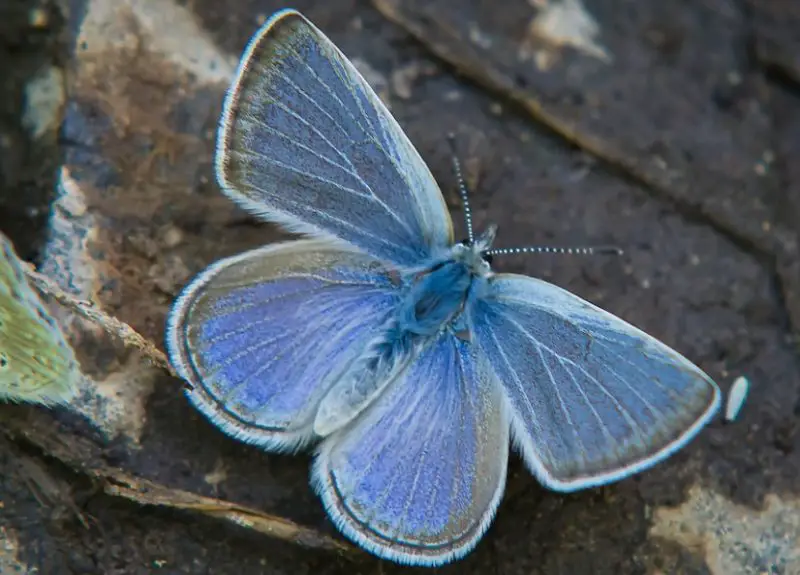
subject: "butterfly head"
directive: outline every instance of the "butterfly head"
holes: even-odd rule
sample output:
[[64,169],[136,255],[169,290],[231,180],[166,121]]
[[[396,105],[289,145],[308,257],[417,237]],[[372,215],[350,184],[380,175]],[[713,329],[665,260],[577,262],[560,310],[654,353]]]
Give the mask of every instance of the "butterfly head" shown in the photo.
[[455,244],[452,249],[454,259],[463,263],[467,266],[473,275],[481,277],[489,277],[493,273],[491,268],[492,256],[486,252],[489,250],[495,238],[497,229],[495,225],[490,225],[484,232],[472,240],[465,240]]

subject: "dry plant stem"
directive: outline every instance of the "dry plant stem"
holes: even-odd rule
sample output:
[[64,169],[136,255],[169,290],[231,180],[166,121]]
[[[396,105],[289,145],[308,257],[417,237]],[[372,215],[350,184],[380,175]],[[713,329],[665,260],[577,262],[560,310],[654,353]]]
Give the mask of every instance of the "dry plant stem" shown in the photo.
[[49,278],[36,271],[30,266],[26,266],[26,275],[32,283],[41,293],[45,294],[82,317],[99,326],[110,335],[120,338],[126,346],[134,347],[144,354],[154,365],[166,371],[174,377],[179,378],[170,365],[166,356],[150,341],[137,332],[129,325],[95,307],[91,302],[79,299],[65,292]]
[[320,533],[312,529],[300,526],[288,520],[219,499],[197,495],[183,490],[172,489],[156,483],[131,476],[117,471],[112,477],[108,476],[103,489],[107,494],[125,498],[142,505],[160,506],[193,511],[224,520],[282,540],[289,541],[307,547],[348,554],[356,554],[356,550],[346,543]]
[[141,505],[165,507],[196,512],[217,519],[221,519],[277,539],[308,548],[332,552],[346,559],[354,560],[365,556],[362,552],[346,542],[283,518],[230,502],[168,487],[139,477],[104,463],[99,447],[87,439],[66,433],[44,418],[11,416],[2,420],[0,431],[12,440],[28,442],[75,471],[88,476],[97,482],[108,495],[123,498]]

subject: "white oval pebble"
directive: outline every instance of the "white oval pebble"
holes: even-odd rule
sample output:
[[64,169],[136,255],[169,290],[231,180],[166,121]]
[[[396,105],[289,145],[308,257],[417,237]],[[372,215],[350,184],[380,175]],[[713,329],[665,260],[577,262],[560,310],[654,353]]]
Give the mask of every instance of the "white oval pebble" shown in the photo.
[[743,376],[739,376],[734,382],[729,390],[728,397],[726,404],[724,417],[727,422],[731,422],[735,420],[744,403],[748,393],[750,384],[749,380]]

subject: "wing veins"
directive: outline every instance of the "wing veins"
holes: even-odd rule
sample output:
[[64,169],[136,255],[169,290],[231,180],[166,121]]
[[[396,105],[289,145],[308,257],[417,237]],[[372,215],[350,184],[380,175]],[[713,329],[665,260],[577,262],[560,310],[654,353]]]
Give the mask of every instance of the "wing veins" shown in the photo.
[[[541,437],[543,436],[542,429],[532,405],[526,393],[525,393],[518,375],[512,367],[508,358],[493,331],[494,330],[490,330],[490,334],[495,343],[496,347],[499,352],[504,363],[509,371],[512,375],[517,388],[520,394],[524,399],[527,408],[529,412],[531,421]],[[542,449],[547,452],[551,460],[553,455],[546,443],[540,442]]]
[[[337,102],[339,106],[356,126],[358,126],[362,133],[367,134],[363,126],[354,115],[350,113],[349,109],[327,83],[318,76],[316,72],[298,52],[290,47],[289,50],[297,61],[306,68],[310,74],[328,94],[333,101]],[[332,64],[333,60],[325,53],[324,57],[326,61]],[[321,41],[317,44],[322,48],[325,46]]]
[[[292,50],[293,54],[302,62],[311,74],[328,92],[332,97],[350,117],[364,135],[368,141],[372,141],[383,153],[387,159],[389,159],[396,172],[407,184],[410,190],[412,189],[410,180],[405,176],[405,172],[401,169],[395,157],[386,150],[382,142],[375,138],[380,134],[375,128],[364,110],[362,103],[354,94],[350,86],[351,82],[342,76],[349,76],[351,72],[338,66],[338,62],[326,55],[326,59],[344,87],[350,91],[353,100],[359,107],[361,113],[361,117],[368,122],[369,127],[365,128],[363,124],[353,115],[349,114],[349,110],[340,99],[332,90],[328,84],[321,79],[310,66],[296,51]],[[367,86],[364,92],[370,101],[374,96],[371,92],[371,87]],[[370,103],[375,111],[378,112],[374,104],[371,100]]]
[[657,419],[661,416],[663,416],[663,412],[662,412],[651,405],[650,402],[645,399],[638,392],[635,387],[630,384],[626,378],[624,378],[620,375],[613,369],[609,366],[605,367],[632,392],[647,408],[655,417]]
[[[361,287],[365,289],[361,293],[368,293],[381,292],[379,285],[366,283],[353,283],[337,281],[328,281],[327,285],[310,288],[302,291],[297,291],[263,298],[255,302],[224,306],[219,306],[216,311],[225,312],[229,312],[229,310],[240,311],[244,311],[251,308],[284,300],[289,300],[293,298],[321,292],[334,286],[347,287]],[[304,279],[315,276],[283,276],[283,278],[292,277],[300,277]],[[325,278],[313,278],[324,282]],[[222,288],[219,286],[214,286],[215,291]],[[238,287],[243,287],[252,285],[248,283]]]
[[[261,374],[268,369],[277,363],[277,361],[286,356],[289,351],[294,351],[297,347],[297,341],[294,345],[284,346],[279,353],[274,356],[267,362],[263,364],[234,385],[227,391],[222,399],[218,399],[222,404],[229,399],[231,394],[254,377]],[[242,357],[254,349],[259,349],[273,344],[283,338],[296,335],[303,331],[302,329],[295,329],[281,334],[264,342],[260,342],[259,345],[248,349],[244,353],[240,352],[235,358]],[[322,349],[329,349],[335,340],[327,340]],[[284,381],[277,386],[277,390],[285,390],[287,382]],[[338,332],[346,334],[347,329],[343,328]],[[299,340],[296,336],[294,340]],[[265,402],[264,406],[268,405]]]
[[[220,306],[216,309],[222,314],[229,315],[236,312],[245,311],[249,309],[283,300],[290,300],[299,297],[320,292],[328,286],[320,286],[309,290],[293,292],[264,298],[256,302],[251,302],[242,304],[225,306]],[[208,341],[211,343],[218,341],[218,338],[214,338]],[[247,324],[249,327],[251,324]]]
[[[411,182],[399,165],[396,157],[386,149],[385,144],[393,143],[396,147],[398,142],[387,134],[381,118],[378,102],[372,102],[376,97],[368,85],[363,91],[364,96],[375,113],[378,126],[373,123],[364,107],[364,103],[358,96],[352,86],[353,82],[349,81],[352,72],[347,69],[346,59],[341,61],[329,59],[332,68],[342,84],[350,93],[352,99],[358,106],[362,117],[368,124],[367,131],[359,124],[368,141],[372,141],[391,163],[397,173],[406,184],[409,190],[413,190]],[[402,221],[385,203],[376,196],[370,186],[364,184],[373,196],[384,208],[395,219],[413,235],[414,233],[408,226],[406,222]],[[353,74],[357,80],[357,73]]]
[[[424,463],[429,454],[429,450],[423,447],[421,455],[421,460],[418,465],[412,485],[409,498],[404,508],[400,525],[402,526],[407,519],[408,513],[414,496]],[[421,444],[425,446],[433,431],[436,427],[433,423],[439,417],[432,417],[425,435],[425,441]],[[437,416],[439,411],[441,411],[441,407],[437,405]],[[399,527],[398,531],[403,531],[403,529]]]
[[[563,400],[554,376],[542,352],[542,344],[535,340],[534,341],[539,357],[555,392],[558,399],[560,408],[581,448],[582,452],[586,452],[586,447],[576,430],[575,426]],[[559,359],[559,356],[551,351],[549,352]]]
[[346,193],[371,201],[376,201],[374,195],[366,193],[344,185],[340,183],[317,174],[292,166],[274,158],[258,153],[242,151],[241,154],[266,160],[270,164],[284,170],[304,176],[321,182],[336,188]]
[[[467,397],[471,407],[470,413],[472,413],[474,418],[474,429],[480,429],[480,421],[475,403],[475,399],[468,391],[465,384],[467,377],[464,363],[464,359],[456,348],[456,356],[458,364],[458,368],[461,375],[460,380],[462,384],[462,397]],[[457,460],[460,464],[456,467],[450,493],[452,501],[452,494],[456,491],[456,487],[460,478],[459,473],[462,473],[463,458],[458,457]],[[465,420],[465,411],[461,403],[461,420]],[[463,534],[468,531],[477,523],[473,521],[470,526],[462,531]],[[477,437],[475,437],[476,455],[478,446]]]
[[[284,202],[303,208],[310,209],[320,218],[335,222],[343,227],[348,228],[357,232],[364,236],[372,238],[378,242],[401,250],[403,247],[384,238],[371,233],[364,228],[360,228],[345,220],[322,211],[315,210],[288,198],[283,198]],[[279,209],[271,209],[271,211],[285,216],[287,220],[297,220],[297,216]],[[253,189],[263,194],[264,196],[268,197],[273,193],[258,187],[252,185]],[[323,230],[318,226],[314,224],[306,224],[324,235],[330,233]],[[350,242],[346,242],[351,245]]]
[[[353,100],[359,107],[362,117],[369,125],[368,129],[354,116],[332,89],[315,71],[303,57],[293,48],[287,46],[287,50],[297,62],[299,62],[338,105],[358,128],[368,141],[372,141],[389,161],[395,172],[406,185],[416,199],[417,192],[405,171],[401,167],[397,158],[386,150],[385,146],[377,138],[379,131],[375,129],[364,110],[362,103],[354,94],[349,81],[343,81],[343,76],[353,75],[357,83],[359,77],[357,71],[352,71],[341,68],[337,60],[324,53],[326,49],[336,52],[336,48],[325,37],[319,38],[318,32],[313,32],[317,39],[317,44],[322,50],[322,55],[345,88],[349,90]],[[363,91],[369,102],[379,119],[382,115],[372,100],[377,98],[368,84]],[[427,222],[425,214],[420,213],[420,207],[416,200],[412,204],[420,222]],[[388,139],[392,140],[395,146],[400,145],[407,147],[407,143],[398,142],[389,134]],[[386,136],[383,124],[381,130],[381,135]],[[403,137],[401,130],[398,135]],[[347,62],[344,57],[342,61]]]
[[[347,68],[346,59],[342,58],[340,59],[329,59],[332,69],[338,78],[341,84],[349,91],[353,101],[358,105],[362,117],[367,123],[370,129],[366,130],[362,130],[371,140],[373,136],[378,136],[378,131],[366,112],[361,101],[353,88],[353,84],[358,83],[349,81],[351,76],[350,72]],[[371,87],[368,86],[368,89],[363,91],[365,96],[369,99]],[[354,80],[358,80],[358,73],[352,75]],[[373,105],[373,111],[377,111]]]
[[364,180],[349,157],[344,153],[336,148],[325,135],[296,112],[281,102],[274,100],[272,104],[289,114],[302,123],[324,140],[333,151],[349,165],[344,166],[335,162],[329,158],[304,145],[299,141],[285,133],[258,120],[256,123],[282,137],[299,147],[311,153],[317,157],[340,169],[345,173],[358,180],[368,192],[375,200],[383,205],[387,212],[392,212],[375,193],[371,186]]
[[[410,405],[406,406],[406,410],[402,417],[402,422],[406,423],[421,400],[421,394],[417,394],[415,401]],[[382,455],[386,448],[389,440],[393,435],[388,433],[383,435],[377,455]],[[380,459],[376,456],[358,477],[361,479],[370,471],[375,460]],[[384,390],[385,394],[388,390]]]
[[[330,285],[335,285],[375,287],[381,287],[381,284],[375,282],[352,280],[342,280],[332,278],[312,272],[291,272],[280,276],[278,279],[304,279],[311,278]],[[250,279],[245,281],[228,282],[222,283],[218,282],[214,284],[213,289],[225,290],[225,291],[236,288],[248,287],[254,285]]]
[[[293,81],[290,76],[286,73],[284,68],[280,68],[277,72],[285,82],[289,84],[294,90],[302,96],[320,112],[328,118],[332,125],[336,127],[344,136],[349,138],[349,135],[345,128],[313,98],[304,90]],[[324,138],[331,148],[345,160],[349,163],[349,159],[345,156],[326,138]],[[318,134],[323,137],[322,133]],[[319,81],[319,77],[315,79]]]
[[289,331],[285,331],[271,338],[261,341],[254,345],[247,347],[232,355],[226,358],[225,362],[220,362],[220,367],[227,367],[231,365],[235,362],[251,353],[272,345],[278,341],[284,339],[288,336],[299,332],[299,330],[291,330]]
[[501,311],[505,317],[528,337],[558,357],[562,358],[565,362],[573,366],[581,372],[610,398],[631,427],[636,429],[642,434],[642,430],[624,406],[616,399],[612,393],[608,391],[604,385],[581,366],[572,360],[562,356],[540,342],[522,326],[511,317]]
[[[352,171],[354,168],[349,160],[338,151],[334,149],[340,157],[346,161],[350,166],[345,166],[336,162],[327,156],[307,146],[297,139],[267,123],[261,120],[253,120],[254,124],[258,125],[262,129],[272,133],[324,161],[330,165],[340,169],[344,173],[357,179],[368,189],[370,188],[357,172]],[[315,133],[331,147],[333,146],[322,133],[286,106],[274,101],[273,106],[280,108],[289,113]],[[258,157],[267,158],[269,157],[258,153]]]
[[[373,511],[370,515],[366,523],[371,523],[375,516],[381,508],[390,494],[397,478],[400,474],[393,474],[391,480],[377,499],[376,503],[373,507]],[[415,412],[417,407],[423,399],[423,393],[417,391],[415,401],[407,409],[403,415],[402,424],[406,424]],[[381,442],[380,449],[375,455],[361,476],[361,480],[368,473],[375,461],[381,458],[390,441],[385,440]],[[395,437],[395,433],[387,433],[383,437]],[[395,428],[404,428],[395,424]],[[401,462],[406,462],[404,457]],[[430,365],[428,367],[430,372]]]
[[[268,361],[260,365],[253,371],[247,374],[244,378],[233,385],[226,391],[221,399],[216,400],[223,405],[228,403],[233,393],[256,377],[260,375],[276,364],[275,363],[285,356],[290,348],[291,347],[282,349],[282,350]],[[286,386],[282,385],[278,385],[276,391],[284,390]],[[261,407],[266,407],[269,402],[264,402]],[[276,393],[273,397],[278,395]]]
[[[650,375],[628,359],[612,349],[609,345],[602,342],[599,342],[601,346],[605,347],[608,351],[640,373],[644,378],[656,384],[661,389],[667,393],[673,400],[681,402],[681,398],[675,392],[671,387],[663,385],[657,378],[650,378]],[[674,365],[671,362],[670,365]]]
[[[288,351],[292,346],[290,345],[282,349],[282,353],[276,355],[269,361],[259,366],[252,372],[248,373],[245,377],[229,387],[220,399],[215,395],[204,384],[203,387],[221,404],[227,403],[233,393],[243,385],[250,381],[252,377],[260,374],[270,367]],[[260,349],[267,347],[288,336],[296,333],[300,330],[292,330],[294,331],[286,332],[250,348],[236,355],[235,359],[243,357],[255,349]],[[223,366],[231,365],[228,363],[224,363]],[[210,373],[216,374],[217,369]]]
[[569,375],[579,393],[584,400],[587,406],[594,415],[608,442],[616,447],[619,446],[617,441],[610,433],[602,418],[600,416],[593,404],[585,393],[572,372],[568,369],[564,360],[562,357],[556,356],[558,360],[564,367],[565,372]]
[[[548,312],[565,321],[582,333],[588,338],[596,342],[620,359],[638,371],[644,378],[649,380],[650,375],[638,366],[614,350],[606,342],[614,341],[600,333],[590,333],[586,330],[578,323],[568,316],[548,310]],[[524,307],[530,307],[530,303],[525,300],[506,295],[499,295],[497,299],[515,303]],[[660,381],[654,380],[658,386],[674,399],[680,401],[680,398],[675,396],[674,390],[668,386],[664,386]]]

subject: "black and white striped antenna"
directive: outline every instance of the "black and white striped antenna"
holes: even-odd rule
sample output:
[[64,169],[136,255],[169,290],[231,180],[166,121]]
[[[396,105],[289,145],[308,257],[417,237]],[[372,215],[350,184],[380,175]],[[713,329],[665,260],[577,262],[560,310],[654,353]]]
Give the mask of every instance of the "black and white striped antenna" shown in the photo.
[[457,155],[455,145],[455,133],[448,133],[448,140],[451,150],[451,157],[454,171],[457,181],[461,198],[468,237],[469,245],[474,244],[474,235],[471,210],[470,206],[468,189],[464,180],[462,173],[460,162]]
[[499,248],[487,250],[482,254],[492,256],[526,254],[537,254],[541,253],[550,254],[579,255],[597,255],[602,254],[621,255],[623,250],[614,246],[598,246],[576,247],[540,246],[530,246],[528,247],[504,248]]
[[[576,255],[620,255],[624,252],[621,248],[614,246],[561,247],[553,246],[527,246],[529,247],[499,248],[485,250],[482,255],[490,258],[494,256],[528,254],[553,254]],[[469,244],[471,245],[475,242],[471,209],[469,201],[469,192],[462,171],[460,162],[457,155],[455,143],[455,134],[451,132],[447,137],[451,150],[451,158],[454,172],[456,176],[463,208]]]

